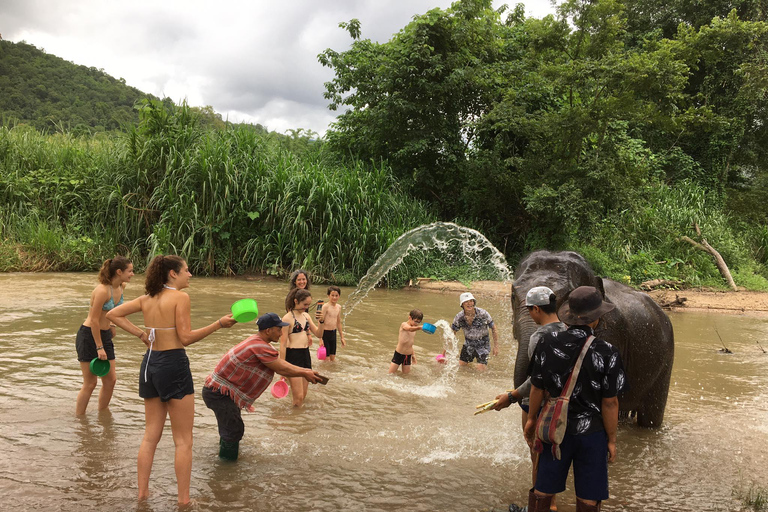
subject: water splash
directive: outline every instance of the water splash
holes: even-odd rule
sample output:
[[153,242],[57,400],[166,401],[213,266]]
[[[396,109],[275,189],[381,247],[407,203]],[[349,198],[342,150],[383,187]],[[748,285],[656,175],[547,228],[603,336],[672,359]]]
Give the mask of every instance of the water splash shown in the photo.
[[444,370],[439,380],[440,384],[447,384],[455,381],[455,375],[459,366],[459,341],[448,322],[444,320],[439,320],[435,322],[435,326],[442,329],[443,340],[443,344],[446,351],[445,356]]
[[357,288],[349,297],[344,306],[345,317],[349,316],[356,306],[366,298],[368,294],[381,280],[388,272],[401,263],[408,254],[415,250],[426,251],[436,249],[447,251],[458,245],[466,259],[474,262],[485,253],[490,253],[483,261],[491,264],[498,272],[503,281],[512,281],[512,273],[503,254],[483,235],[478,231],[452,223],[442,222],[436,222],[415,228],[401,235],[376,261],[361,280]]

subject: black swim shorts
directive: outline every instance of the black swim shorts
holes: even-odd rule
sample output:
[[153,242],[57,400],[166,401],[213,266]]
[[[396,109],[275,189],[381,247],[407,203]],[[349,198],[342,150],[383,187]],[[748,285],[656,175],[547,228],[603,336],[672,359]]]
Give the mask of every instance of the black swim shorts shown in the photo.
[[[79,362],[89,362],[98,357],[95,341],[90,327],[82,325],[77,332],[76,341],[76,349]],[[112,339],[112,331],[108,329],[106,330],[100,330],[101,336],[102,344],[107,355],[108,360],[115,360],[114,346]]]
[[325,330],[323,333],[323,343],[326,349],[326,355],[328,356],[336,354],[337,350],[337,332],[334,328],[334,330]]
[[404,355],[406,354],[400,354],[399,352],[395,351],[391,362],[399,365],[403,365],[403,366],[412,364],[412,354]]
[[299,367],[311,369],[311,358],[309,348],[286,348],[286,354],[285,359],[287,362]]
[[[163,403],[173,399],[181,399],[190,394],[194,394],[194,386],[188,358],[185,349],[174,349],[170,350],[146,352],[140,368],[139,385],[139,397],[144,398],[160,398]],[[149,356],[149,364],[146,363]]]

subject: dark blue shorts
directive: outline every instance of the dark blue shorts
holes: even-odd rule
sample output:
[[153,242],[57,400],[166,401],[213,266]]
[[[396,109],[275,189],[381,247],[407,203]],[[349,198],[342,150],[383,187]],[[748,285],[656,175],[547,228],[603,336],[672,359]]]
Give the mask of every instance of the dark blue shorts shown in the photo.
[[173,349],[164,351],[158,351],[146,352],[140,368],[139,387],[139,396],[146,399],[159,397],[163,403],[173,399],[182,399],[186,396],[194,393],[194,386],[188,358],[185,349]]
[[581,435],[566,434],[560,447],[561,451],[561,460],[557,460],[553,457],[550,444],[544,444],[544,450],[540,457],[535,489],[546,494],[556,494],[564,491],[566,487],[566,480],[572,462],[573,462],[575,491],[576,496],[584,500],[591,500],[600,501],[608,499],[607,436],[605,431],[599,431],[591,434]]
[[529,411],[529,405],[527,404],[523,404],[520,402],[518,402],[519,407],[526,413],[530,412]]

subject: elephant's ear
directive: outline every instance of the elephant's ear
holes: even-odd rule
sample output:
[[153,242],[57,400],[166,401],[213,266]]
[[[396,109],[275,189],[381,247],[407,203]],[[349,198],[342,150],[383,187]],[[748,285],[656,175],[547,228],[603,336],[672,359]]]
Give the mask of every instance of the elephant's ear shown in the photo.
[[594,282],[595,280],[594,287],[598,289],[604,300],[605,300],[605,291],[602,277],[596,276],[595,275]]

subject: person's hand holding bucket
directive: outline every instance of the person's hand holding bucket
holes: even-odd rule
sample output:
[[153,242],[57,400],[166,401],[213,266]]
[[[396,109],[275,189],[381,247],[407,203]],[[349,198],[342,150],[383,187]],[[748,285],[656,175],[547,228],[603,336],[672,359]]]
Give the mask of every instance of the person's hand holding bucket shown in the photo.
[[283,398],[287,395],[289,391],[289,387],[287,383],[283,377],[281,379],[274,383],[271,388],[271,393],[273,397],[279,399]]
[[101,359],[97,357],[93,359],[90,363],[90,371],[95,375],[99,377],[104,377],[109,373],[111,365],[107,359]]
[[255,320],[258,316],[258,309],[257,302],[253,299],[247,298],[239,300],[232,304],[231,311],[234,319],[239,323],[249,322]]

